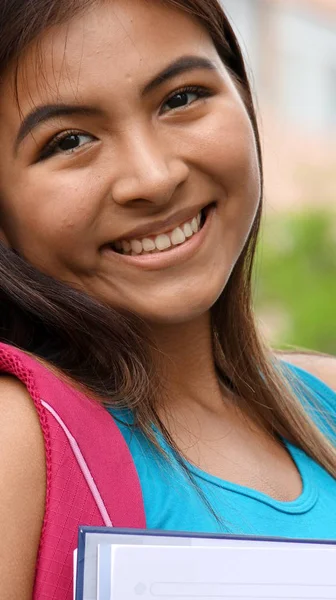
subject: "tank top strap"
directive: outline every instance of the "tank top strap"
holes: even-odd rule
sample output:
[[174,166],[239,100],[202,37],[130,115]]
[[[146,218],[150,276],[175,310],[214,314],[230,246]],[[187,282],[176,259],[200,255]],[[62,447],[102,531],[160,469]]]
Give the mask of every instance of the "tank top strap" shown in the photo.
[[119,429],[108,411],[97,402],[72,387],[31,356],[13,347],[0,343],[0,372],[14,375],[25,385],[35,405],[40,421],[45,443],[47,479],[46,507],[38,560],[34,600],[70,600],[72,596],[73,551],[77,546],[78,527],[83,525],[140,528],[146,527],[141,487],[135,467],[127,445]]
[[320,430],[334,443],[336,442],[336,392],[333,390],[320,379],[311,373],[298,366],[287,362],[283,362],[287,370],[287,375],[292,373],[292,377],[288,377],[290,383],[294,391]]

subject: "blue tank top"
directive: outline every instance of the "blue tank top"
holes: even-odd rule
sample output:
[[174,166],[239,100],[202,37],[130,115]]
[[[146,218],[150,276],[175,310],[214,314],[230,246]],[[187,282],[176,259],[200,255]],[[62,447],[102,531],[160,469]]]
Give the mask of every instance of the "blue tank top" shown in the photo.
[[[301,450],[286,442],[287,447],[302,478],[302,493],[296,500],[288,502],[279,501],[261,492],[223,480],[207,473],[188,463],[188,468],[197,485],[193,485],[163,437],[159,435],[159,441],[170,458],[169,463],[141,433],[126,424],[132,421],[130,414],[125,411],[111,410],[128,445],[136,467],[142,488],[147,525],[148,529],[212,533],[220,533],[314,539],[336,539],[336,480]],[[331,422],[336,423],[336,394],[321,381],[302,369],[286,364],[292,371],[307,387]],[[332,435],[327,423],[317,418],[318,423],[328,435]]]

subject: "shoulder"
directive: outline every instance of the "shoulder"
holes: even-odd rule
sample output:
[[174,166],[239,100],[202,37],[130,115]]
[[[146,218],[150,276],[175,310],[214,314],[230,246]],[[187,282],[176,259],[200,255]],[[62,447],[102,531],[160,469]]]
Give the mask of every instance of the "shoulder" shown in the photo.
[[[44,467],[44,442],[39,420],[34,404],[26,388],[17,378],[7,375],[0,374],[0,428],[1,448],[2,452],[7,452],[8,458],[12,463],[11,467],[15,467],[18,460],[20,461],[20,465],[26,464],[30,468],[28,470],[31,475],[36,475],[40,470],[40,466]],[[22,471],[22,476],[26,475]]]
[[0,479],[0,554],[4,557],[1,561],[0,568],[1,588],[7,598],[31,598],[35,570],[35,566],[44,514],[45,482],[45,460],[44,443],[39,421],[34,405],[24,385],[14,377],[0,374],[0,428],[1,450]]
[[327,386],[336,392],[336,357],[328,355],[311,353],[289,352],[276,351],[275,354],[277,358],[309,373],[321,381]]

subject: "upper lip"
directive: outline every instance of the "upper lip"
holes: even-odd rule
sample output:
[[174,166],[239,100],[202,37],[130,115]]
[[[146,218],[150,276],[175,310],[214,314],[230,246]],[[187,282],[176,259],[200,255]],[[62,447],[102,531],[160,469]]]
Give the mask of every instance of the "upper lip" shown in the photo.
[[125,241],[137,239],[142,239],[147,236],[156,236],[165,233],[174,229],[180,225],[192,219],[198,215],[200,211],[204,209],[207,205],[200,206],[195,206],[182,209],[169,216],[164,219],[157,220],[143,225],[140,225],[133,229],[126,232],[114,240],[113,243],[120,241]]

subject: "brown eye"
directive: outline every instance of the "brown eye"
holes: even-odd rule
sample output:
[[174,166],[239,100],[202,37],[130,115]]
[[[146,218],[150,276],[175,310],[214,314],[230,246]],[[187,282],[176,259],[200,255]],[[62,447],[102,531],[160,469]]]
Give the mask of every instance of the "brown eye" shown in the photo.
[[167,112],[185,108],[202,98],[210,97],[213,93],[211,91],[205,88],[197,86],[192,86],[178,90],[169,97],[164,103],[161,110],[162,113],[167,113]]
[[93,136],[87,134],[75,133],[69,133],[60,138],[55,140],[54,149],[54,153],[70,153],[74,151],[87,143],[92,142]]
[[70,151],[76,149],[80,144],[80,140],[81,136],[77,134],[72,134],[62,139],[58,144],[58,148],[62,151]]
[[54,155],[66,154],[71,154],[86,144],[96,140],[96,138],[89,134],[73,131],[75,132],[68,131],[58,135],[53,138],[47,145],[43,150],[40,156],[39,160],[44,160]]
[[184,107],[188,105],[197,100],[199,96],[196,92],[191,92],[183,91],[175,94],[169,98],[166,102],[164,106],[164,112],[167,112],[167,110],[173,110]]
[[[167,106],[172,109],[187,105],[189,103],[191,94],[186,92],[181,93],[177,94],[167,102]],[[192,95],[195,96],[195,94]]]

